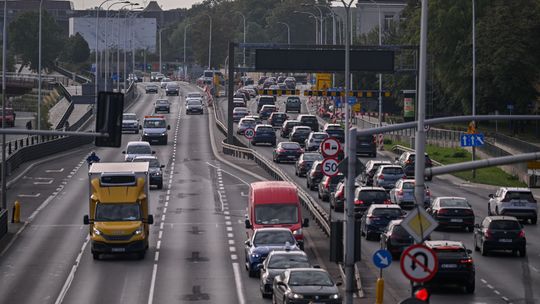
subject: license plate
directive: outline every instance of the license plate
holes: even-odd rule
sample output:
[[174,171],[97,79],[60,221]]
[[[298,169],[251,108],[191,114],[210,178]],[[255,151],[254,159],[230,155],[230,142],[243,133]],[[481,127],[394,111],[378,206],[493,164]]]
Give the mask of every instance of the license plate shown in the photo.
[[293,155],[286,156],[290,159],[294,159],[296,157],[294,155]]
[[457,268],[457,264],[441,264],[441,268],[445,268],[448,269],[453,268]]
[[512,241],[512,239],[499,239],[499,242],[507,243],[511,243]]
[[114,252],[125,252],[125,248],[112,248],[111,251]]
[[450,221],[452,222],[459,223],[463,222],[463,219],[451,219]]
[[513,205],[514,206],[522,207],[526,205],[524,202],[514,202]]

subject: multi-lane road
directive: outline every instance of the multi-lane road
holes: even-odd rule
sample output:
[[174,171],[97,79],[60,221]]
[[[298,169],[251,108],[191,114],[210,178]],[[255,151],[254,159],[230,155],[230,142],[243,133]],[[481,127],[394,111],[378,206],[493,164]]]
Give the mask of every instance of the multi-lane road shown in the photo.
[[[476,290],[474,294],[465,294],[461,289],[445,288],[434,290],[430,301],[434,303],[540,303],[540,293],[535,286],[540,286],[540,228],[536,225],[525,224],[525,230],[528,254],[525,259],[502,253],[484,257],[477,253],[473,253],[473,257],[476,268]],[[469,184],[451,176],[435,177],[432,182],[427,182],[433,197],[440,196],[459,196],[466,197],[474,209],[477,224],[487,215],[487,209],[488,195],[495,192],[496,188],[488,186]],[[390,267],[384,270],[383,274],[386,281],[385,303],[396,303],[410,295],[410,284],[401,272],[398,261],[394,261]],[[434,232],[431,237],[434,240],[449,240],[462,241],[468,249],[473,249],[473,238],[472,233],[452,230]],[[378,241],[366,241],[362,239],[362,255],[364,259],[362,271],[375,271],[374,266],[370,265],[373,253],[381,247]],[[306,189],[305,178],[295,177],[293,164],[275,164],[283,170],[301,187],[312,194],[313,198],[330,213],[329,203],[317,199],[317,192]],[[271,161],[273,147],[258,145],[255,149]],[[389,152],[379,152],[378,159],[393,159],[394,155]],[[247,104],[252,113],[256,113],[255,100],[251,99]],[[283,112],[285,97],[279,97],[277,103]],[[221,113],[226,113],[227,104],[225,100],[220,102]],[[302,113],[307,113],[306,101],[303,100]],[[285,141],[279,135],[279,130],[277,134],[278,141]],[[370,159],[361,157],[361,161],[365,162]],[[290,117],[294,118],[297,114],[289,113]]]

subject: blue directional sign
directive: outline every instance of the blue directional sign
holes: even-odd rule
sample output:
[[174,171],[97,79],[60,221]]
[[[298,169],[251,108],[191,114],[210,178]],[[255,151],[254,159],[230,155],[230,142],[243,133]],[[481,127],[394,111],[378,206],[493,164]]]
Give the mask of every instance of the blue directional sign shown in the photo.
[[357,100],[356,97],[352,96],[350,96],[349,95],[348,100],[349,105],[353,105],[355,104]]
[[482,146],[484,143],[484,135],[482,134],[462,134],[460,139],[461,147],[471,147]]
[[377,251],[376,251],[373,256],[373,261],[375,266],[382,269],[388,267],[392,262],[392,257],[391,253],[387,250],[382,249]]

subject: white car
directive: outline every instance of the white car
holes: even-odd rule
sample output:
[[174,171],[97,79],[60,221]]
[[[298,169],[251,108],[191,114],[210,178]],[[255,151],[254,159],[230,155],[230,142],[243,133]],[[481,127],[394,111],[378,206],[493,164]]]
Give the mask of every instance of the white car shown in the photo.
[[160,85],[162,89],[165,89],[167,85],[167,83],[171,82],[172,80],[169,78],[163,77],[165,78],[162,78]]
[[156,153],[152,150],[150,145],[148,142],[144,141],[131,141],[127,143],[126,148],[122,153],[125,154],[125,161],[130,162],[137,156],[152,155]]

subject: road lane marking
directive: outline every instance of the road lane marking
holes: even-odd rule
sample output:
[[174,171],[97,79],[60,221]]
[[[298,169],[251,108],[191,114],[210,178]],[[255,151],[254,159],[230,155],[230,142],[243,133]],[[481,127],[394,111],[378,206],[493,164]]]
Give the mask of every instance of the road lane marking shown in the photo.
[[40,196],[41,194],[42,193],[39,193],[35,194],[19,194],[18,197],[23,197],[36,198]]
[[64,298],[67,293],[72,282],[76,271],[79,266],[81,259],[86,247],[90,240],[90,236],[88,234],[85,241],[86,242],[84,242],[72,268],[69,275],[64,284],[60,293],[55,302],[55,304],[59,304],[62,303]]
[[211,164],[208,162],[206,162],[206,164],[216,169],[218,169],[218,171],[221,171],[229,175],[234,177],[246,185],[250,186],[249,185],[249,183],[248,183],[239,177],[235,175],[234,174],[219,168],[219,167],[216,166]]
[[151,283],[148,300],[148,304],[152,304],[153,302],[153,297],[155,286],[155,284],[157,272],[158,263],[154,263],[153,270],[152,274]]
[[243,292],[243,288],[240,273],[239,264],[237,263],[232,263],[235,281],[237,291],[238,299],[238,304],[245,304],[245,300]]
[[51,179],[47,182],[33,182],[34,185],[45,185],[52,184],[53,180],[54,179]]
[[44,171],[47,173],[59,173],[64,171],[64,168],[60,168],[62,169],[50,169]]

